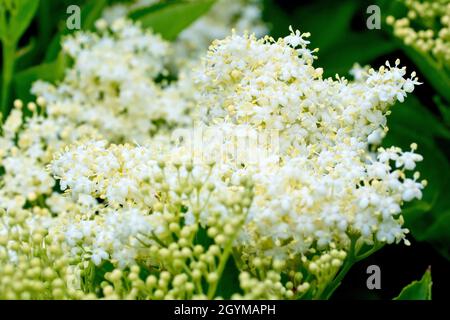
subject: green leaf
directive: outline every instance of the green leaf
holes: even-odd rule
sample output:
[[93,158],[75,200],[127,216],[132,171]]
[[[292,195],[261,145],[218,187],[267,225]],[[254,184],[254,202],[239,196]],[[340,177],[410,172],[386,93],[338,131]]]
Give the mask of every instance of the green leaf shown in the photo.
[[210,9],[215,2],[215,0],[208,0],[186,1],[179,0],[177,1],[171,1],[157,4],[136,10],[130,13],[129,16],[132,20],[140,21],[143,27],[149,28],[158,33],[167,40],[174,40],[178,35],[182,31]]
[[54,36],[50,42],[49,46],[47,48],[44,61],[47,62],[51,62],[55,60],[61,50],[61,43],[63,36],[69,33],[66,28],[65,30],[61,31]]
[[[420,240],[425,240],[419,235],[423,233],[425,227],[433,222],[435,216],[431,215],[425,216],[424,213],[433,211],[444,201],[449,202],[446,188],[448,184],[450,171],[449,164],[445,156],[436,144],[433,139],[411,131],[410,127],[400,125],[395,125],[390,122],[390,131],[383,143],[384,147],[393,145],[402,147],[404,150],[408,150],[411,143],[415,142],[419,145],[418,152],[424,157],[423,161],[418,164],[416,169],[421,173],[421,178],[425,179],[429,182],[424,190],[422,200],[413,202],[407,205],[405,210],[403,211],[406,219],[407,224],[411,224],[413,234]],[[408,212],[413,216],[407,216]],[[420,218],[416,215],[423,215]],[[441,212],[436,212],[437,216]],[[414,226],[418,223],[417,227]]]
[[[418,153],[422,154],[424,158],[422,162],[418,163],[417,169],[421,174],[421,178],[426,179],[428,183],[427,187],[424,189],[423,198],[420,204],[420,209],[428,209],[432,210],[445,207],[446,203],[450,206],[450,199],[447,194],[446,188],[450,179],[450,166],[445,155],[435,140],[439,137],[449,138],[448,129],[443,126],[436,117],[423,106],[420,103],[415,97],[411,96],[407,98],[404,104],[395,105],[392,109],[392,113],[388,118],[388,125],[390,129],[388,134],[383,142],[384,146],[396,145],[408,150],[411,143],[415,142],[419,145]],[[425,223],[431,219],[423,219],[421,227],[417,232],[421,234],[423,223]]]
[[[351,25],[352,19],[356,18],[363,22],[364,20],[358,12],[364,8],[356,1],[348,0],[339,2],[323,1],[304,6],[298,9],[290,16],[283,17],[289,19],[288,24],[292,24],[294,29],[299,29],[304,32],[311,32],[311,40],[310,48],[319,48],[317,64],[324,68],[325,77],[333,76],[337,73],[342,75],[347,73],[352,68],[353,64],[357,62],[363,65],[371,62],[380,56],[385,55],[391,52],[396,48],[396,44],[387,37],[379,30],[353,31]],[[287,29],[285,24],[282,36],[286,35]]]
[[106,6],[108,2],[106,1],[108,0],[94,0],[96,1],[91,1],[89,2],[82,8],[81,13],[81,26],[83,30],[90,30],[94,28],[95,26],[95,21],[100,18],[103,10]]
[[414,131],[418,135],[423,135],[431,138],[435,137],[439,137],[447,139],[450,139],[450,129],[445,126],[427,107],[423,106],[417,97],[412,94],[407,97],[404,103],[394,106],[392,115],[388,119],[393,126],[400,125],[404,127],[408,127],[410,131]]
[[446,258],[450,260],[450,249],[449,245],[450,241],[450,209],[445,212],[441,212],[431,227],[424,231],[423,237],[434,246],[437,251]]
[[[326,51],[345,38],[349,30],[352,17],[358,8],[358,3],[355,1],[338,1],[340,2],[328,3],[320,2],[307,6],[303,7],[294,14],[295,24],[295,28],[299,27],[304,32],[309,32],[312,34],[311,39],[311,48],[319,47],[321,51]],[[324,27],[324,23],[326,23],[326,28]]]
[[91,285],[94,290],[101,294],[103,293],[101,289],[101,283],[106,280],[105,279],[105,274],[114,270],[114,265],[109,261],[103,261],[101,265],[99,266],[95,266],[94,264],[94,274],[92,279],[91,280]]
[[[421,179],[426,179],[428,184],[423,191],[423,196],[421,200],[407,203],[402,211],[405,221],[405,226],[410,229],[415,239],[428,242],[434,246],[442,255],[450,260],[450,254],[448,250],[448,243],[450,232],[450,226],[448,217],[443,217],[450,207],[450,198],[449,194],[450,182],[450,165],[444,151],[450,143],[448,139],[448,129],[440,123],[438,119],[422,105],[418,100],[411,96],[403,104],[392,107],[392,115],[388,117],[389,133],[383,142],[384,146],[397,145],[408,151],[411,142],[419,143],[418,153],[422,154],[425,159],[417,165],[417,169],[421,174]],[[445,138],[438,143],[438,138]]]
[[444,121],[447,126],[450,126],[450,106],[445,104],[441,98],[442,97],[436,96],[435,95],[434,100],[440,111]]
[[296,25],[291,21],[291,17],[278,5],[272,0],[263,0],[263,19],[267,24],[270,31],[270,35],[276,39],[280,37],[284,37],[288,31],[289,25]]
[[426,54],[423,54],[410,47],[402,45],[402,47],[405,52],[412,61],[416,64],[427,80],[439,94],[447,100],[447,102],[450,102],[450,77],[443,66],[438,65],[433,59]]
[[32,95],[30,91],[32,84],[37,80],[42,80],[51,82],[55,82],[63,78],[65,70],[67,63],[67,58],[61,53],[55,61],[48,63],[44,63],[30,68],[20,72],[15,75],[14,80],[14,86],[17,96],[25,101],[28,101],[32,99]]
[[395,48],[395,44],[392,42],[385,39],[378,33],[374,31],[373,32],[357,33],[351,33],[330,49],[325,51],[321,49],[318,54],[318,65],[324,67],[325,76],[333,76],[337,73],[342,75],[347,73],[353,67],[354,63],[358,63],[362,65],[368,64],[378,57],[392,52]]
[[12,12],[9,23],[9,33],[8,37],[14,42],[17,42],[30,24],[36,12],[39,5],[39,0],[15,0],[14,3],[15,8]]
[[432,287],[432,283],[431,272],[429,268],[425,273],[421,280],[417,281],[414,281],[410,284],[406,286],[394,300],[431,300],[432,293],[431,291]]
[[199,226],[199,228],[195,236],[194,243],[196,245],[198,244],[203,246],[204,247],[208,247],[214,243],[214,240],[207,235],[207,231],[205,227]]

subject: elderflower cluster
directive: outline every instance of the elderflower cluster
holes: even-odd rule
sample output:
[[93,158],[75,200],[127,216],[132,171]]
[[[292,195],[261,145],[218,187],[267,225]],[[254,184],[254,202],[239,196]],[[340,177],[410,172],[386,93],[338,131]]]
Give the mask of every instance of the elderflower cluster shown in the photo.
[[[83,255],[80,260],[91,259],[98,266],[105,259],[122,268],[142,260],[151,270],[161,264],[167,271],[161,274],[158,280],[154,275],[145,281],[150,287],[145,294],[157,299],[172,298],[215,297],[219,279],[218,270],[223,268],[231,252],[233,242],[244,222],[253,198],[253,183],[244,178],[235,183],[210,180],[215,166],[211,163],[201,166],[190,163],[167,164],[161,160],[151,160],[156,157],[141,147],[107,145],[103,140],[69,149],[51,164],[52,170],[61,181],[61,186],[74,198],[91,197],[97,214],[90,213],[74,215],[73,212],[58,218],[57,230],[63,234],[67,246],[73,255]],[[203,237],[214,243],[207,248],[197,243],[200,229]],[[105,286],[104,291],[106,297],[115,294],[119,281],[113,287]],[[200,217],[204,212],[208,212],[206,223],[202,223]],[[202,281],[209,283],[207,296],[203,296],[205,292]],[[69,168],[75,163],[79,163],[76,168]],[[102,175],[100,166],[105,170]],[[96,199],[104,199],[101,203]]]
[[[36,103],[32,102],[25,107],[21,101],[15,101],[14,108],[1,128],[2,134],[0,138],[0,165],[3,171],[0,177],[0,202],[3,209],[14,208],[23,208],[33,205],[43,206],[53,192],[56,182],[45,166],[53,159],[53,153],[68,143],[79,140],[99,138],[95,130],[86,125],[77,125],[62,117],[53,118],[45,115],[45,101],[40,97]],[[32,114],[25,119],[25,113]],[[55,194],[55,198],[60,196]]]
[[[352,71],[356,80],[323,78],[323,69],[313,66],[316,51],[308,48],[308,35],[293,30],[282,39],[235,33],[222,40],[215,40],[204,58],[194,71],[179,70],[176,81],[166,82],[168,57],[177,47],[121,17],[109,23],[99,19],[96,32],[77,32],[64,41],[63,48],[73,62],[60,84],[36,83],[32,89],[40,98],[24,106],[18,99],[2,127],[0,141],[0,298],[43,299],[57,298],[158,299],[288,299],[328,297],[344,264],[360,259],[382,245],[407,240],[400,209],[404,202],[420,199],[425,185],[415,167],[422,159],[414,143],[408,152],[397,147],[381,148],[380,144],[387,131],[386,117],[392,104],[403,101],[419,82],[414,73],[409,77],[397,61],[377,69],[356,66]],[[241,290],[230,294],[223,290],[226,272],[233,274]]]
[[393,27],[394,35],[399,38],[408,46],[410,46],[423,53],[431,56],[441,64],[450,65],[450,2],[447,0],[402,0],[408,9],[407,16],[397,19],[392,16],[387,16],[387,23]]
[[[172,262],[170,234],[178,232],[182,225],[206,228],[206,233],[224,253],[230,245],[251,275],[241,274],[241,284],[246,297],[292,297],[302,295],[315,297],[327,293],[327,287],[341,267],[356,234],[359,248],[402,241],[409,230],[402,227],[401,204],[421,197],[425,182],[418,181],[420,173],[408,174],[422,158],[413,143],[409,152],[396,147],[384,148],[377,147],[387,130],[386,117],[392,104],[403,100],[418,82],[414,75],[405,79],[406,69],[389,63],[377,70],[356,67],[352,72],[358,75],[354,83],[344,79],[323,79],[321,69],[313,68],[314,53],[307,48],[307,36],[293,31],[290,35],[277,41],[267,37],[259,40],[254,36],[232,36],[214,43],[195,78],[202,93],[198,98],[196,115],[202,122],[176,137],[169,148],[163,149],[151,143],[145,146],[109,145],[104,141],[91,142],[68,148],[52,162],[51,169],[61,187],[75,202],[87,196],[99,207],[94,214],[81,215],[65,223],[65,233],[72,253],[81,247],[96,264],[109,259],[115,264],[124,266],[140,260]],[[281,284],[276,270],[301,264],[314,279],[303,283],[303,275],[293,274],[290,283]],[[235,186],[251,177],[252,200],[233,196]],[[169,278],[154,293],[159,297],[181,297],[170,291]],[[245,205],[245,219],[234,219],[241,205]],[[217,279],[215,272],[210,272],[204,277],[213,284]],[[218,220],[224,222],[222,231],[213,223]],[[107,286],[109,293],[114,296],[116,291]],[[229,232],[225,221],[231,221]],[[276,135],[263,138],[268,132]],[[360,252],[354,252],[355,260]]]
[[170,45],[159,36],[141,29],[139,25],[121,18],[116,20],[110,25],[97,24],[99,29],[97,33],[85,32],[78,32],[66,39],[63,43],[64,52],[73,59],[73,66],[68,70],[62,82],[55,85],[40,81],[36,82],[33,86],[32,92],[47,101],[47,113],[51,116],[68,118],[72,123],[89,125],[111,141],[131,141],[142,142],[161,128],[187,124],[190,120],[188,116],[189,103],[188,99],[190,88],[176,83],[168,85],[156,82],[156,78],[167,76],[166,66],[171,50]]
[[[92,212],[66,221],[64,231],[65,244],[74,255],[80,247],[83,261],[91,259],[97,265],[110,261],[119,267],[105,274],[105,281],[101,284],[103,295],[108,299],[199,299],[221,297],[220,279],[229,258],[234,248],[235,241],[244,225],[254,198],[254,182],[243,175],[238,179],[215,180],[219,164],[210,162],[200,165],[187,160],[171,163],[151,155],[150,150],[137,147],[109,145],[102,141],[71,147],[52,162],[52,171],[57,174],[63,188],[68,187],[67,192],[73,199],[93,195],[92,199],[103,199]],[[244,294],[233,294],[232,299],[298,298],[305,294],[313,284],[316,289],[316,281],[306,282],[301,272],[290,272],[287,284],[282,281],[282,273],[286,266],[283,261],[266,256],[261,258],[235,252],[240,267],[249,271],[240,272],[239,281]],[[151,270],[156,270],[162,266],[165,271],[147,276],[143,279],[138,276],[143,269],[135,263],[148,265]],[[108,188],[123,191],[119,198],[101,187],[106,185],[101,181],[108,181]],[[83,264],[80,268],[86,273],[93,265]],[[138,188],[123,188],[125,180]],[[100,165],[105,169],[104,174],[96,174]],[[123,279],[127,279],[131,283],[125,287]],[[124,249],[128,252],[128,258],[123,255]],[[322,286],[327,283],[319,279]],[[78,162],[77,168],[71,166]],[[211,243],[205,247],[205,241]]]
[[0,207],[0,299],[69,299],[96,298],[84,293],[77,285],[79,281],[75,271],[70,265],[69,259],[65,256],[59,243],[61,238],[53,237],[48,234],[46,227],[51,216],[48,210],[35,208],[33,211],[20,209],[11,209],[7,211]]
[[[341,247],[348,246],[348,229],[358,231],[366,243],[382,242],[393,243],[403,239],[407,230],[402,228],[403,218],[399,216],[403,202],[421,198],[424,182],[418,181],[420,173],[408,174],[423,157],[415,153],[416,146],[405,152],[396,147],[385,149],[377,147],[387,131],[386,118],[390,106],[397,101],[402,102],[418,83],[414,73],[406,79],[406,68],[399,68],[399,60],[392,67],[389,63],[377,70],[359,68],[353,72],[359,74],[358,80],[353,82],[340,78],[336,80],[322,78],[322,69],[313,67],[314,53],[307,48],[307,36],[297,32],[277,41],[267,37],[259,40],[252,36],[235,35],[214,43],[197,75],[204,93],[198,105],[199,116],[212,131],[223,132],[223,126],[232,127],[226,133],[231,142],[241,141],[233,156],[239,157],[240,146],[245,152],[246,144],[233,136],[239,134],[239,126],[251,126],[248,137],[256,137],[268,132],[276,132],[277,144],[269,143],[272,139],[259,139],[260,147],[271,152],[260,152],[258,161],[244,161],[226,158],[221,175],[225,176],[249,173],[253,176],[256,187],[254,205],[250,208],[249,219],[241,236],[241,245],[262,254],[286,258],[306,253],[313,248],[325,249],[335,242]],[[217,154],[216,146],[208,141],[203,146],[203,154],[210,148],[212,154]]]

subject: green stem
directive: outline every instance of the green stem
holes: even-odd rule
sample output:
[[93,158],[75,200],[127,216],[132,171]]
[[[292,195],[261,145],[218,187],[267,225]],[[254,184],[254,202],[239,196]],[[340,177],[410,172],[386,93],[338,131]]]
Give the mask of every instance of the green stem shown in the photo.
[[216,273],[217,271],[218,278],[215,282],[211,284],[208,290],[208,299],[212,300],[216,292],[218,284],[224,270],[229,257],[232,251],[232,246],[234,238],[233,236],[232,238],[227,244],[220,258],[219,266],[218,267]]
[[347,257],[342,268],[334,279],[328,287],[324,290],[323,294],[321,294],[321,298],[324,299],[328,300],[341,283],[343,279],[348,272],[356,261],[356,255],[355,250],[356,242],[357,238],[351,238],[351,243],[349,252]]
[[362,254],[355,256],[355,262],[358,262],[368,257],[382,248],[384,245],[383,243],[379,243],[377,242],[371,249]]
[[10,86],[13,74],[14,69],[15,57],[16,44],[12,42],[8,42],[4,41],[3,44],[3,65],[2,80],[1,103],[1,109],[3,121],[5,120],[7,115],[9,111],[9,106]]
[[[233,243],[235,239],[238,235],[242,227],[242,223],[240,226],[235,232],[229,239],[221,256],[219,261],[219,265],[217,269],[217,273],[218,277],[216,281],[209,286],[207,295],[209,300],[213,299],[215,295],[217,288],[219,282],[222,276],[222,274],[225,268],[229,258],[233,251]],[[247,207],[245,212],[244,215],[243,221],[245,221],[249,211],[249,207]]]

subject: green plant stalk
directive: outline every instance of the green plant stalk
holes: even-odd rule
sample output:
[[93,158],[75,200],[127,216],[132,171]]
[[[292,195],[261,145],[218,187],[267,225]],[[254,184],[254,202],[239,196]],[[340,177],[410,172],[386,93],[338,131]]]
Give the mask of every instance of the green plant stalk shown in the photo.
[[[216,293],[218,285],[229,258],[231,254],[232,256],[233,250],[233,243],[236,238],[238,235],[242,227],[242,223],[241,225],[232,236],[231,236],[226,244],[219,261],[219,265],[217,269],[217,273],[218,277],[217,281],[216,281],[209,286],[207,295],[209,300],[213,299]],[[245,221],[246,218],[248,214],[248,207],[245,213],[243,221]]]
[[234,236],[227,244],[224,250],[220,259],[219,265],[217,269],[218,279],[212,284],[210,286],[208,290],[208,299],[213,299],[217,289],[218,284],[224,270],[229,257],[232,252],[232,245],[234,240]]
[[325,289],[321,298],[328,300],[341,283],[343,279],[348,272],[354,264],[368,257],[382,248],[384,244],[376,242],[372,248],[363,253],[359,255],[357,251],[356,246],[357,238],[352,238],[351,243],[350,250],[348,256],[342,268],[329,286]]
[[2,80],[1,103],[1,109],[3,121],[5,119],[9,111],[9,107],[8,102],[9,104],[10,91],[11,83],[14,70],[15,58],[16,44],[13,42],[8,42],[4,41],[3,44],[3,65]]
[[351,237],[351,241],[350,248],[347,258],[345,261],[343,266],[337,275],[333,280],[329,286],[325,289],[320,298],[328,300],[341,283],[343,279],[348,272],[356,261],[356,255],[355,250],[357,238],[353,237]]

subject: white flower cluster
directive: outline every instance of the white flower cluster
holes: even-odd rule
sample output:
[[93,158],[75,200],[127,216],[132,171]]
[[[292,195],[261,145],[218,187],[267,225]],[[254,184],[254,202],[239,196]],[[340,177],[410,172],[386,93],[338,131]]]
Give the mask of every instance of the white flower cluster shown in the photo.
[[[348,247],[350,230],[361,235],[361,240],[368,244],[397,242],[404,238],[407,229],[402,228],[401,203],[421,197],[422,183],[418,181],[419,173],[409,178],[405,172],[415,169],[415,163],[423,158],[414,152],[416,145],[407,153],[396,147],[376,149],[386,131],[386,114],[390,105],[403,100],[418,82],[413,76],[405,79],[406,69],[388,65],[377,70],[357,70],[360,75],[358,81],[322,79],[322,70],[312,67],[313,55],[307,48],[306,36],[293,31],[288,37],[275,41],[269,38],[257,40],[254,36],[235,35],[214,43],[205,60],[203,67],[197,71],[197,81],[203,93],[198,103],[199,113],[205,124],[194,128],[193,139],[186,139],[181,145],[166,151],[165,160],[174,162],[202,164],[212,161],[216,163],[215,169],[209,176],[209,181],[215,185],[250,175],[255,183],[255,197],[245,226],[236,245],[248,250],[285,259],[307,253],[311,250],[330,248],[333,243],[342,248]],[[152,199],[144,195],[155,184],[145,183],[156,171],[155,149],[141,147],[120,149],[120,155],[114,155],[115,149],[105,153],[92,146],[83,146],[64,154],[52,163],[53,171],[61,180],[63,188],[69,186],[73,194],[87,194],[106,199],[112,204],[123,204],[128,198],[135,206],[152,208]],[[275,129],[278,147],[265,140],[257,137]],[[258,154],[258,161],[249,161],[249,155]],[[174,180],[169,171],[164,178],[168,181]],[[205,131],[201,136],[195,133],[200,127]],[[206,220],[208,211],[201,214]]]
[[403,41],[405,45],[410,46],[422,53],[437,61],[439,65],[444,64],[450,66],[450,2],[447,0],[402,0],[408,9],[407,16],[396,19],[394,16],[387,16],[387,23],[392,26],[394,35]]
[[411,179],[406,176],[405,171],[414,170],[416,162],[423,158],[415,152],[415,144],[410,152],[402,152],[399,148],[375,149],[387,130],[386,115],[389,106],[398,101],[402,102],[418,83],[414,73],[411,78],[405,78],[406,70],[398,67],[398,60],[393,67],[388,63],[377,71],[358,68],[353,71],[360,76],[354,83],[340,77],[337,81],[322,78],[323,70],[312,67],[313,55],[307,48],[307,36],[293,31],[289,37],[275,41],[271,37],[258,40],[253,36],[233,36],[214,43],[206,57],[204,67],[199,71],[198,79],[205,91],[199,104],[201,117],[214,127],[218,121],[238,125],[249,124],[258,131],[279,130],[279,154],[269,154],[271,161],[261,161],[247,170],[252,170],[256,186],[255,203],[250,212],[250,220],[243,235],[244,246],[256,247],[272,254],[294,254],[308,250],[314,245],[323,248],[334,242],[347,243],[349,229],[359,232],[367,243],[375,241],[391,243],[402,239],[407,230],[402,228],[403,219],[399,216],[401,203],[421,197],[422,183],[418,182],[418,172]]
[[[308,35],[292,30],[287,37],[275,40],[267,36],[259,39],[254,35],[234,33],[225,39],[214,41],[206,56],[193,72],[181,70],[177,80],[169,84],[156,78],[165,76],[170,54],[182,41],[174,45],[120,17],[109,25],[103,20],[97,21],[97,33],[77,32],[63,43],[64,51],[74,60],[63,81],[55,85],[38,81],[32,89],[40,98],[26,106],[32,115],[25,119],[25,106],[19,101],[2,127],[0,142],[0,207],[0,268],[6,263],[8,267],[2,276],[10,277],[11,264],[20,264],[22,269],[37,266],[23,283],[30,290],[16,290],[7,282],[1,289],[10,297],[81,297],[96,290],[87,286],[96,267],[108,262],[116,269],[106,275],[100,289],[106,298],[214,298],[228,258],[232,254],[241,272],[239,279],[244,298],[290,298],[323,296],[347,257],[357,258],[358,249],[406,240],[401,209],[402,203],[421,198],[426,181],[420,181],[414,166],[422,159],[413,143],[410,151],[378,147],[388,130],[386,120],[390,106],[406,97],[418,83],[414,73],[407,79],[405,68],[387,63],[378,70],[354,67],[355,80],[323,78],[323,69],[313,67],[315,50],[308,49]],[[159,274],[140,280],[138,263]],[[244,27],[259,16],[250,8],[240,23]],[[57,274],[49,270],[50,255],[58,261]],[[36,260],[43,259],[45,263],[26,261],[30,246]],[[205,237],[212,245],[199,242],[198,237]],[[215,11],[226,5],[220,0]],[[282,281],[281,272],[288,276],[288,281]],[[206,16],[199,26],[211,19]],[[187,33],[179,39],[190,39]]]
[[55,86],[41,81],[35,83],[32,90],[34,94],[44,98],[47,103],[47,113],[51,116],[68,118],[73,124],[88,124],[111,141],[144,141],[162,125],[171,126],[189,123],[187,113],[189,104],[187,99],[180,97],[190,92],[179,87],[177,83],[166,85],[154,82],[157,77],[167,75],[166,65],[171,51],[170,45],[159,36],[143,30],[137,25],[123,19],[117,19],[109,27],[105,21],[99,20],[97,24],[99,33],[79,32],[65,40],[63,44],[64,52],[74,60],[73,66],[67,71],[64,80]]

